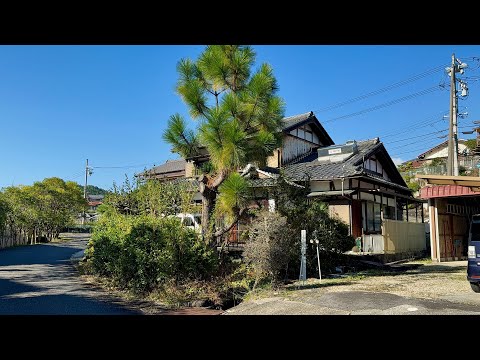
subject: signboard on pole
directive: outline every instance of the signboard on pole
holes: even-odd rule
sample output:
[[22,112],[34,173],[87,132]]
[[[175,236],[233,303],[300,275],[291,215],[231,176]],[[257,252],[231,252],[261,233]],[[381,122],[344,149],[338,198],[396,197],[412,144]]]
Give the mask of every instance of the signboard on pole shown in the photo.
[[306,279],[306,230],[301,230],[301,263],[299,280],[301,280],[305,281]]
[[306,251],[306,230],[301,230],[301,251],[302,255],[305,255]]

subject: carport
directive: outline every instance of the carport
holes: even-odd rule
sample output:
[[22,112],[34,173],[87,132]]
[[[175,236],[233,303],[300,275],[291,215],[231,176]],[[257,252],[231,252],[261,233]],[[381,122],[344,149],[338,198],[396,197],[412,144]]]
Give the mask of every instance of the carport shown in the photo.
[[428,186],[423,187],[420,192],[421,199],[428,199],[430,226],[430,234],[431,256],[432,260],[437,262],[446,261],[464,260],[467,259],[467,246],[469,226],[472,215],[480,212],[480,177],[461,176],[427,175],[417,174],[416,177],[427,181]]

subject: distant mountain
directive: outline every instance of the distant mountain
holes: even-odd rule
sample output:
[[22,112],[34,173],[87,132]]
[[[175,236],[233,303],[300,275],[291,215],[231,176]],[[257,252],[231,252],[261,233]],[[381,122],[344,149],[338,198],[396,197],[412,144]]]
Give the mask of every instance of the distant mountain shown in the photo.
[[[109,192],[106,190],[93,185],[87,185],[87,193],[90,195],[105,195]],[[83,193],[84,186],[78,184],[82,191]]]

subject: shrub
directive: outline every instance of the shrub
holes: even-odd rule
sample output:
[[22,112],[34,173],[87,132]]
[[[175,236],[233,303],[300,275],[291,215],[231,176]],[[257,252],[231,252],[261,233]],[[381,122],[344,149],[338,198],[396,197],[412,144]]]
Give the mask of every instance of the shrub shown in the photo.
[[244,252],[244,259],[253,266],[255,275],[255,281],[254,288],[262,278],[269,278],[273,283],[277,283],[280,279],[283,271],[285,271],[291,257],[291,253],[295,245],[295,235],[287,224],[287,219],[279,214],[265,211],[261,213],[251,224],[249,230],[249,238],[245,245]]
[[126,236],[132,227],[133,218],[114,213],[107,216],[103,216],[94,224],[91,239],[88,244],[87,248],[85,252],[86,258],[85,271],[103,276],[108,276],[114,278],[118,277],[118,260],[122,250],[122,245]]
[[94,228],[93,234],[86,253],[87,268],[90,272],[100,275],[112,277],[118,285],[138,293],[148,292],[160,285],[172,279],[176,282],[184,280],[200,280],[208,278],[215,272],[217,263],[216,253],[199,239],[196,233],[180,224],[178,218],[157,218],[150,216],[128,216],[117,214],[102,218]]

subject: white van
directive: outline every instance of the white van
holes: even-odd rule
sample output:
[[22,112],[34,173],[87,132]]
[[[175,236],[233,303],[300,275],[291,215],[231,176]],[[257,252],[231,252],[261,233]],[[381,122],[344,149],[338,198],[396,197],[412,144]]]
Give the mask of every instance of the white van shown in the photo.
[[174,215],[177,217],[181,219],[181,223],[187,227],[199,233],[201,232],[201,214],[181,213]]

